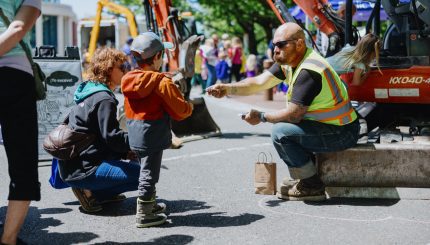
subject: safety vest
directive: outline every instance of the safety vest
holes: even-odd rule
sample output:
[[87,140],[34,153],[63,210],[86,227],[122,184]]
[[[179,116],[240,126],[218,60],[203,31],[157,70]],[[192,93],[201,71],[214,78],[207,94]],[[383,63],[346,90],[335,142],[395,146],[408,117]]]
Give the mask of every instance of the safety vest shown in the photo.
[[288,66],[281,66],[287,78],[286,82],[289,86],[287,94],[287,102],[291,101],[292,93],[298,75],[302,69],[306,69],[314,71],[321,75],[322,79],[322,87],[320,92],[314,99],[309,107],[307,112],[304,116],[304,120],[313,120],[334,125],[346,125],[356,120],[357,116],[350,102],[346,88],[341,80],[324,58],[311,49],[308,48],[303,59],[294,72],[292,72],[292,68]]

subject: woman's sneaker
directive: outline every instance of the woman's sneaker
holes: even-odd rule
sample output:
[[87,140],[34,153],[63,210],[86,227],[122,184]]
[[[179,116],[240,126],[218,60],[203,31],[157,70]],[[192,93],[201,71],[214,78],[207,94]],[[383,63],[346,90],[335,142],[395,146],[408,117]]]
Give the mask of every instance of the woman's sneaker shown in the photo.
[[123,194],[119,194],[117,195],[112,197],[98,202],[100,204],[106,204],[118,202],[124,201],[126,198],[127,197]]
[[87,197],[83,189],[77,188],[72,188],[72,190],[74,194],[78,200],[81,205],[81,208],[84,212],[89,213],[95,213],[100,211],[103,209],[102,207],[93,196]]
[[150,201],[144,201],[139,198],[137,198],[136,223],[136,227],[141,228],[149,227],[154,226],[160,225],[166,222],[167,216],[163,213],[166,209],[166,205],[163,203],[157,203],[154,199]]

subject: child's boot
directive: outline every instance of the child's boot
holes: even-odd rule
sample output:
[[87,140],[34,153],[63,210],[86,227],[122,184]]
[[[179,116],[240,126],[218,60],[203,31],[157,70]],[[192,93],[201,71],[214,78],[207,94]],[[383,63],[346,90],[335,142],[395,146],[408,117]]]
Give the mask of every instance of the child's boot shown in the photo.
[[163,213],[166,209],[166,205],[162,203],[156,203],[155,199],[151,198],[151,200],[149,201],[142,200],[142,199],[138,197],[137,200],[136,223],[136,227],[141,228],[156,226],[165,223],[167,216]]

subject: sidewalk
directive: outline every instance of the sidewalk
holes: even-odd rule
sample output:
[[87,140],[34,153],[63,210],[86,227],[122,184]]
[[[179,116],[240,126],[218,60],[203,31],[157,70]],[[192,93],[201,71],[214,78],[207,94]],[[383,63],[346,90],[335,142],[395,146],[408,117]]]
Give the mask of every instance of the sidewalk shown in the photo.
[[[259,93],[247,96],[229,95],[225,98],[228,100],[233,100],[238,102],[243,103],[260,108],[266,108],[270,110],[275,110],[284,109],[286,106],[286,95],[283,93],[278,92],[273,94],[273,100],[271,101],[266,100],[265,95],[266,91],[264,91],[259,92]],[[201,96],[200,92],[201,90],[200,86],[197,86],[192,88],[191,94],[191,98],[195,97],[199,97]]]
[[282,93],[278,92],[273,94],[273,99],[272,101],[266,100],[265,95],[265,93],[267,92],[263,91],[256,94],[248,96],[229,95],[229,98],[234,100],[240,102],[256,106],[261,108],[265,108],[275,110],[283,109],[286,108],[286,97],[284,93]]

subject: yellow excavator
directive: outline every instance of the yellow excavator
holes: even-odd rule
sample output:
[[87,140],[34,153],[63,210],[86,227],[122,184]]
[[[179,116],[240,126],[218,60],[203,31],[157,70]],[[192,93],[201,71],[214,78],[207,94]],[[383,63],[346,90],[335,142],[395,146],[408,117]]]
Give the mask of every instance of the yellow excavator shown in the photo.
[[134,14],[131,10],[125,7],[112,2],[108,0],[98,0],[97,5],[97,10],[95,18],[95,22],[92,28],[90,40],[88,50],[88,55],[85,57],[87,62],[89,61],[90,57],[92,57],[97,47],[97,41],[99,37],[101,22],[103,9],[106,8],[110,11],[116,14],[120,14],[125,16],[127,20],[131,37],[136,37],[138,34],[138,29]]

